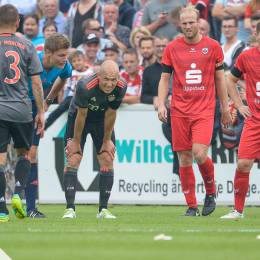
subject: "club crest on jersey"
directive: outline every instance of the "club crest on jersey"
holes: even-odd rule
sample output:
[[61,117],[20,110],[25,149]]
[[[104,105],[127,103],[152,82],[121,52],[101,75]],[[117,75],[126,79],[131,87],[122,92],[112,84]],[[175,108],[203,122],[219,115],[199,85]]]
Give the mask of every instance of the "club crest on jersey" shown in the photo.
[[202,53],[206,55],[208,52],[208,48],[202,48]]
[[108,96],[108,101],[111,102],[115,100],[116,98],[114,94]]

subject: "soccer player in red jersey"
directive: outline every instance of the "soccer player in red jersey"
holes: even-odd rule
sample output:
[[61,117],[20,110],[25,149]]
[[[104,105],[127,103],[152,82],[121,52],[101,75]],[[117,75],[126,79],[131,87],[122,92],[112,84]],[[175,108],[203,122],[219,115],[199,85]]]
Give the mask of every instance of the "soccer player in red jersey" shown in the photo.
[[[240,141],[238,152],[238,161],[234,181],[234,190],[235,202],[234,209],[228,214],[221,217],[223,219],[238,219],[243,218],[243,211],[245,202],[245,198],[248,190],[249,180],[249,174],[255,160],[260,160],[260,22],[257,23],[257,36],[258,46],[247,50],[241,53],[232,69],[228,79],[228,92],[239,112],[246,118]],[[242,74],[246,74],[246,97],[248,106],[244,106],[236,88],[237,83]]]
[[199,214],[195,192],[195,178],[192,166],[193,158],[195,158],[204,181],[206,192],[206,196],[202,212],[204,216],[211,214],[216,209],[215,194],[214,166],[207,154],[212,135],[214,118],[215,104],[215,87],[220,100],[222,115],[222,123],[226,126],[230,124],[231,118],[228,108],[228,99],[223,67],[223,52],[218,42],[199,33],[199,12],[192,6],[189,5],[180,11],[180,24],[184,37],[181,37],[169,43],[164,52],[162,60],[163,70],[159,85],[159,99],[158,116],[161,121],[166,121],[167,113],[165,102],[169,89],[168,85],[172,72],[173,76],[171,111],[172,137],[173,149],[177,151],[180,163],[180,178],[183,192],[189,208],[186,212],[184,216],[198,216]]

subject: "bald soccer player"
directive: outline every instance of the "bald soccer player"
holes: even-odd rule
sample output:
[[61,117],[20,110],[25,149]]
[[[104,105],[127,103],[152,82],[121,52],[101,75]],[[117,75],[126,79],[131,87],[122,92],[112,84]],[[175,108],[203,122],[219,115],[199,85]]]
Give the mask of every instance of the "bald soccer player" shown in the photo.
[[99,201],[99,211],[96,218],[116,219],[117,218],[108,211],[108,202],[113,184],[114,173],[113,170],[113,163],[115,151],[115,136],[113,130],[116,118],[116,113],[126,92],[127,85],[123,79],[120,79],[118,66],[114,61],[108,60],[101,65],[100,73],[92,75],[79,81],[76,87],[76,93],[72,100],[68,115],[68,120],[65,138],[66,148],[67,164],[64,170],[64,182],[65,194],[67,205],[63,218],[76,218],[75,207],[75,200],[77,177],[77,173],[82,157],[82,153],[86,140],[87,134],[90,134],[98,154],[98,159],[100,167],[99,176],[99,186],[100,190]]

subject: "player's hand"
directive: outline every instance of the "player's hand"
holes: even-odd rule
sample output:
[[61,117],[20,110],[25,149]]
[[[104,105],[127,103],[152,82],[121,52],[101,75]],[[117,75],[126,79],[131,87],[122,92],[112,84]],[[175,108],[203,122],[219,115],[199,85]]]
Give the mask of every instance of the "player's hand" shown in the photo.
[[81,146],[80,148],[80,143],[76,141],[74,140],[76,139],[70,139],[67,141],[67,145],[65,149],[66,157],[68,158],[77,153],[82,155]]
[[101,155],[102,153],[106,153],[110,156],[111,160],[114,160],[115,154],[115,149],[116,151],[114,143],[110,140],[106,140],[108,141],[104,141],[100,150],[98,154]]
[[158,116],[159,120],[163,122],[167,122],[167,110],[165,105],[163,104],[164,105],[159,105],[158,110]]
[[44,113],[43,111],[39,112],[38,112],[35,118],[35,126],[33,127],[37,128],[37,135],[40,135],[41,139],[43,137],[44,133],[45,122]]
[[232,123],[232,117],[229,109],[226,110],[222,112],[221,113],[221,122],[224,127],[224,128],[228,128]]
[[238,106],[238,110],[241,115],[246,119],[247,118],[252,116],[250,115],[252,115],[250,110],[248,106],[243,105],[239,107]]
[[107,152],[104,152],[100,154],[99,153],[98,157],[100,165],[100,171],[105,172],[109,172],[112,168],[113,170],[113,161],[111,157]]

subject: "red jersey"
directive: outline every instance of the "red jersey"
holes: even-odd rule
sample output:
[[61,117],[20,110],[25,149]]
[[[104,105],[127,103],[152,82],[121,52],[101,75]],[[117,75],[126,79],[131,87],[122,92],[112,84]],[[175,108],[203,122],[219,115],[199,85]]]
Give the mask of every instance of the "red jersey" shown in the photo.
[[195,6],[199,4],[203,5],[204,7],[205,8],[201,11],[200,12],[200,17],[206,20],[208,20],[209,7],[210,1],[208,0],[190,0],[190,3]]
[[258,119],[260,119],[260,52],[258,48],[259,47],[257,47],[246,50],[239,55],[234,66],[234,67],[231,72],[234,76],[239,77],[243,74],[246,74],[246,97],[248,105],[252,113],[252,115]]
[[141,94],[142,83],[143,67],[140,66],[139,68],[138,75],[137,73],[134,79],[130,79],[130,78],[129,74],[125,71],[122,71],[120,74],[120,75],[124,80],[125,78],[126,84],[127,82],[127,87],[126,96],[140,96]]
[[171,106],[171,111],[174,116],[183,117],[189,117],[201,115],[204,116],[210,116],[214,115],[215,107],[215,69],[223,64],[224,56],[221,47],[218,42],[208,37],[203,37],[199,43],[194,44],[190,44],[185,41],[183,36],[169,43],[167,47],[165,48],[162,60],[162,64],[173,69],[172,99]]

